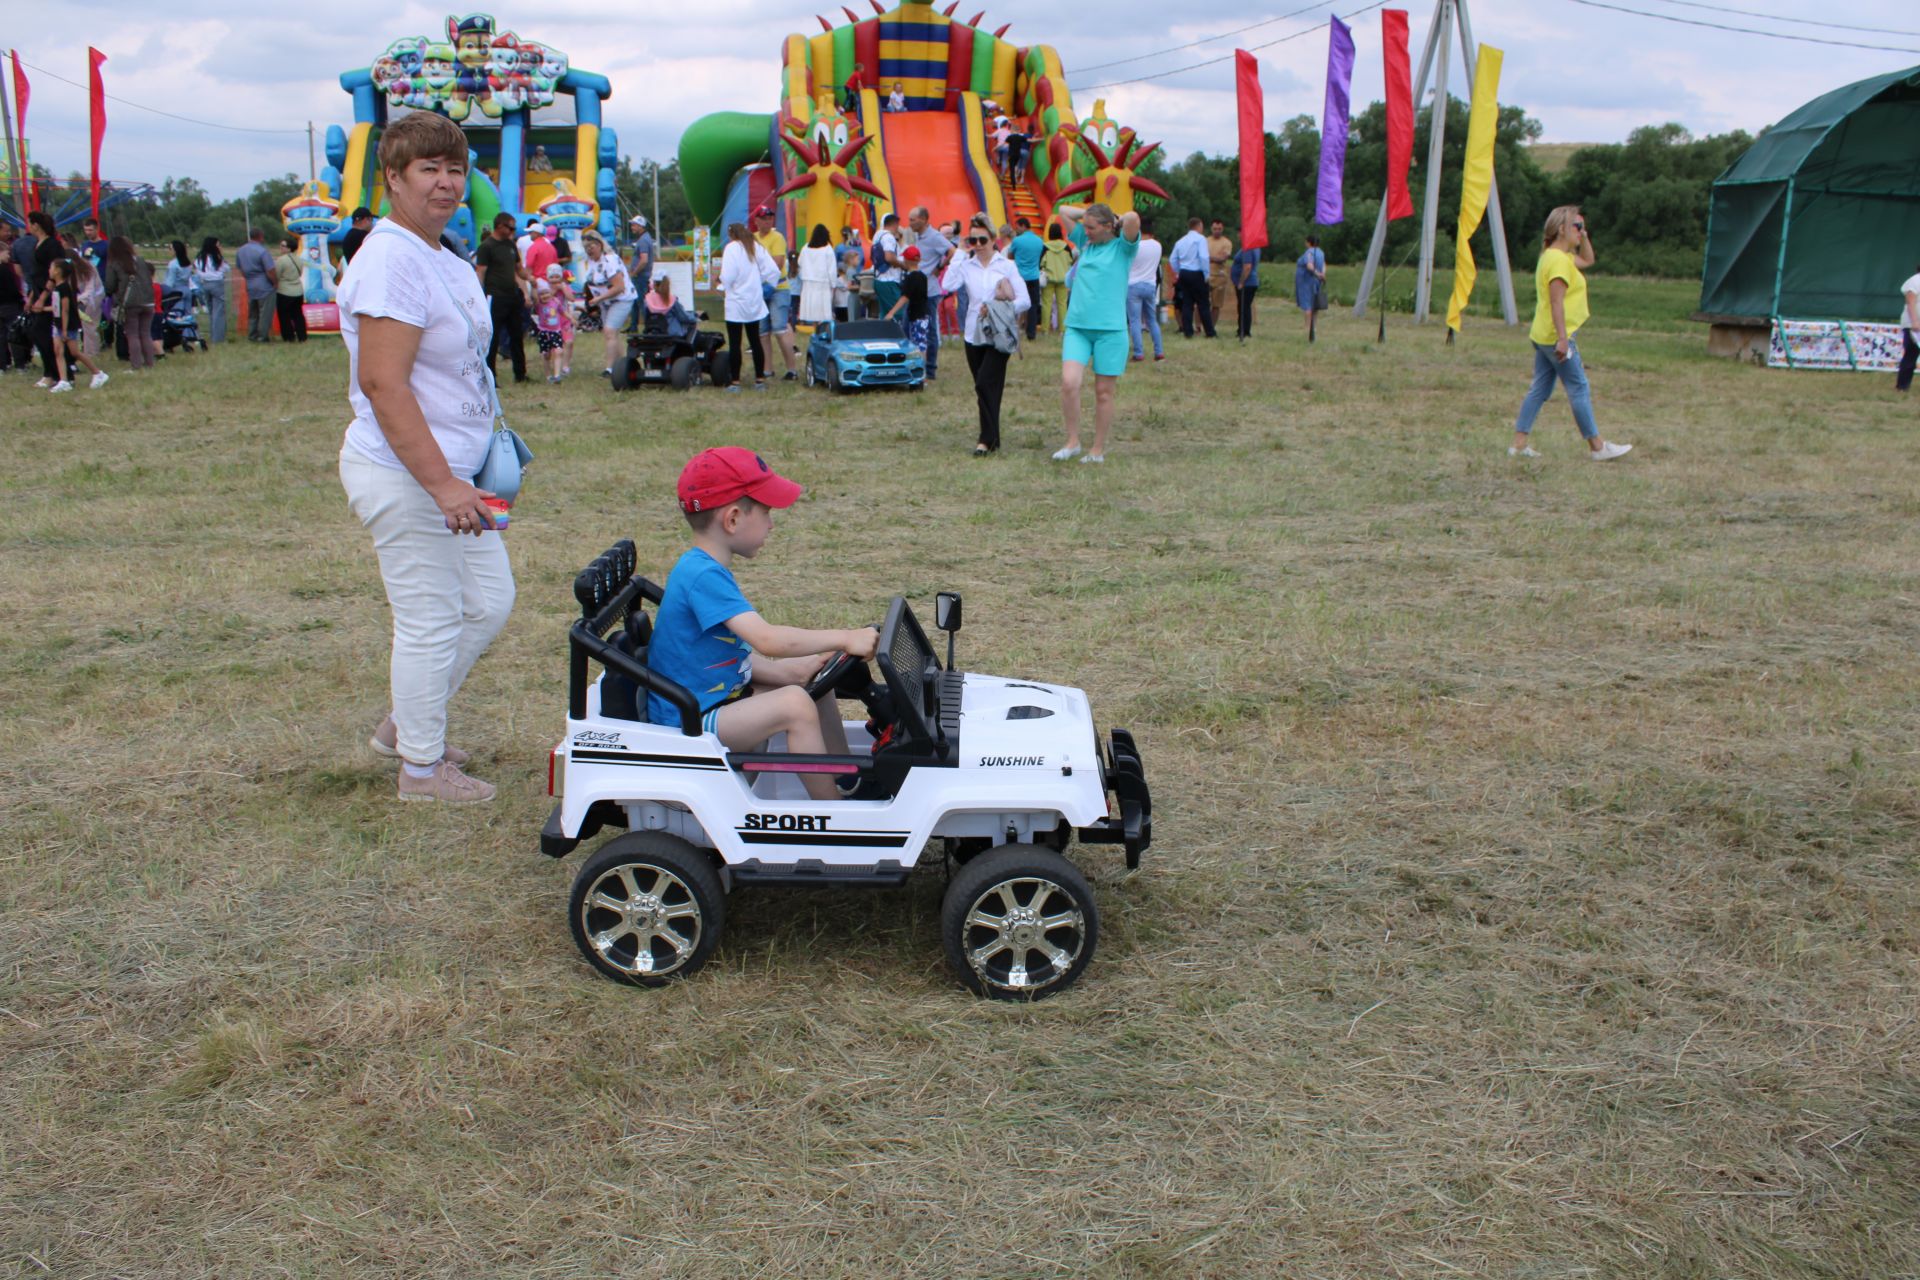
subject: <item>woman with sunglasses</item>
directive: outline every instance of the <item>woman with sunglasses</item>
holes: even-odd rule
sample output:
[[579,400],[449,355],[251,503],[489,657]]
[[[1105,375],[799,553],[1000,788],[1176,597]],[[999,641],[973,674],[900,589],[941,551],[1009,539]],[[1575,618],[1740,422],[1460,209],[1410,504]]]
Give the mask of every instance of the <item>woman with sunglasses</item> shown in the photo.
[[1591,461],[1606,461],[1630,452],[1631,444],[1610,443],[1601,438],[1593,415],[1591,393],[1573,336],[1588,317],[1587,286],[1581,269],[1594,265],[1595,256],[1582,213],[1575,205],[1555,208],[1546,219],[1543,235],[1544,247],[1536,269],[1536,312],[1530,333],[1535,352],[1533,382],[1519,410],[1509,457],[1540,457],[1529,443],[1535,416],[1550,397],[1556,379],[1563,384],[1579,430],[1587,444]]
[[968,363],[973,377],[979,414],[979,435],[973,455],[980,458],[998,451],[1000,444],[999,419],[1007,366],[1012,351],[1017,349],[1017,325],[986,327],[989,303],[1005,304],[1016,317],[1030,306],[1028,296],[1011,259],[996,255],[992,232],[977,224],[969,229],[963,253],[955,253],[941,279],[942,290],[950,294],[958,292],[965,300],[963,336]]

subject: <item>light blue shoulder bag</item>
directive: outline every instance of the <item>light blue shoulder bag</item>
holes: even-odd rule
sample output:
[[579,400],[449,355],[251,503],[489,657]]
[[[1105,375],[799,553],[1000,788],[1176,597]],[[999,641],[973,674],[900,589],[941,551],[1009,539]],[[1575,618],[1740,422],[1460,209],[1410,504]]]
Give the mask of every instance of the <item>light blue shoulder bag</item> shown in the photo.
[[467,324],[472,349],[478,358],[485,377],[491,410],[493,428],[483,462],[471,481],[478,489],[489,492],[508,504],[516,502],[522,485],[524,468],[534,459],[534,455],[519,435],[506,424],[492,370],[485,364],[488,351],[466,309],[442,277],[437,277],[457,312]]

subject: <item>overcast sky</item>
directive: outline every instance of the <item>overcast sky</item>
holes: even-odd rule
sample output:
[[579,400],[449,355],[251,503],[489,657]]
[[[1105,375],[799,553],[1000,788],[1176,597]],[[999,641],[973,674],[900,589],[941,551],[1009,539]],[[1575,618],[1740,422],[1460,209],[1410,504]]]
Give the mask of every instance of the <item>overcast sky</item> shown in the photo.
[[[107,54],[106,91],[139,104],[219,124],[291,130],[284,134],[235,132],[184,123],[110,101],[102,176],[151,181],[193,175],[218,198],[241,194],[262,177],[307,170],[306,122],[313,121],[323,151],[325,126],[352,122],[350,99],[337,85],[340,71],[368,64],[394,37],[443,31],[448,6],[391,0],[348,0],[270,15],[251,0],[198,0],[159,6],[144,0],[84,0],[55,6],[63,20],[5,24],[24,61],[85,85],[87,40]],[[1618,141],[1637,125],[1676,120],[1697,134],[1764,127],[1812,96],[1857,79],[1920,64],[1920,34],[1903,36],[1770,23],[1661,0],[1616,0],[1633,9],[1904,49],[1843,49],[1673,24],[1560,0],[1472,0],[1474,35],[1506,52],[1501,100],[1522,105],[1543,124],[1548,142]],[[1352,0],[1185,50],[1178,47],[1298,9],[1306,0],[1254,7],[1227,4],[964,0],[963,17],[988,4],[982,28],[1012,21],[1008,39],[1055,46],[1082,116],[1103,95],[1112,115],[1180,158],[1196,150],[1224,154],[1235,148],[1232,61],[1090,92],[1092,86],[1184,68],[1249,47],[1260,57],[1268,125],[1321,110],[1326,53],[1325,14],[1362,7]],[[712,110],[771,110],[776,102],[782,36],[820,31],[813,14],[833,10],[784,0],[709,0],[697,5],[570,0],[492,7],[500,25],[568,52],[577,67],[607,75],[615,88],[604,114],[626,154],[671,159],[685,124]],[[59,173],[87,167],[86,90],[29,69],[33,89],[28,123],[36,160]],[[1730,7],[1920,33],[1920,7],[1911,0],[1857,0],[1830,9],[1796,0],[1723,0]],[[1383,97],[1379,13],[1356,18],[1355,104]],[[1433,7],[1409,2],[1416,63]],[[1310,35],[1255,48],[1318,23]]]

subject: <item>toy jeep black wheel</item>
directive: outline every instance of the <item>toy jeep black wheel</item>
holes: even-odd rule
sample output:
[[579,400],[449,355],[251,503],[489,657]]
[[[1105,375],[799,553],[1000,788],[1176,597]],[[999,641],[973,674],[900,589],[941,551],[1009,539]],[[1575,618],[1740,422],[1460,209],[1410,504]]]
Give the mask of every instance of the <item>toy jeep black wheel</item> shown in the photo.
[[677,390],[688,390],[695,384],[699,375],[699,361],[691,356],[683,356],[673,360],[669,368],[668,377],[670,385]]
[[1050,850],[1028,846],[1007,846],[969,861],[951,880],[940,913],[946,956],[962,981],[977,994],[997,999],[1031,1001],[1051,996],[1071,985],[1090,961],[1097,941],[1098,918],[1091,887],[1073,863]]
[[637,387],[641,382],[644,368],[642,360],[636,356],[628,356],[615,365],[614,374],[610,381],[612,389],[616,392],[626,391]]
[[659,986],[697,971],[713,953],[724,927],[725,901],[719,879],[707,857],[686,841],[658,832],[637,832],[614,838],[588,859],[576,877],[569,899],[569,918],[573,936],[583,956],[596,970],[615,980],[643,986]]
[[730,353],[724,350],[715,350],[708,361],[706,370],[709,382],[715,387],[724,387],[731,384],[733,377],[733,368]]

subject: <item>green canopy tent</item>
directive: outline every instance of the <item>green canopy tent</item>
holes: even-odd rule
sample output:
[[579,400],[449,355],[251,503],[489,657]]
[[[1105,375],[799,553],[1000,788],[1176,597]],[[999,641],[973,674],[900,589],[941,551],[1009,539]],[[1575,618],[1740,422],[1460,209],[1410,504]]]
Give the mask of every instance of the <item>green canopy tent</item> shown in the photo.
[[1864,80],[1835,90],[1798,108],[1765,133],[1713,184],[1701,297],[1701,316],[1719,325],[1766,324],[1772,318],[1890,321],[1897,310],[1898,283],[1920,262],[1920,71],[1919,67]]

